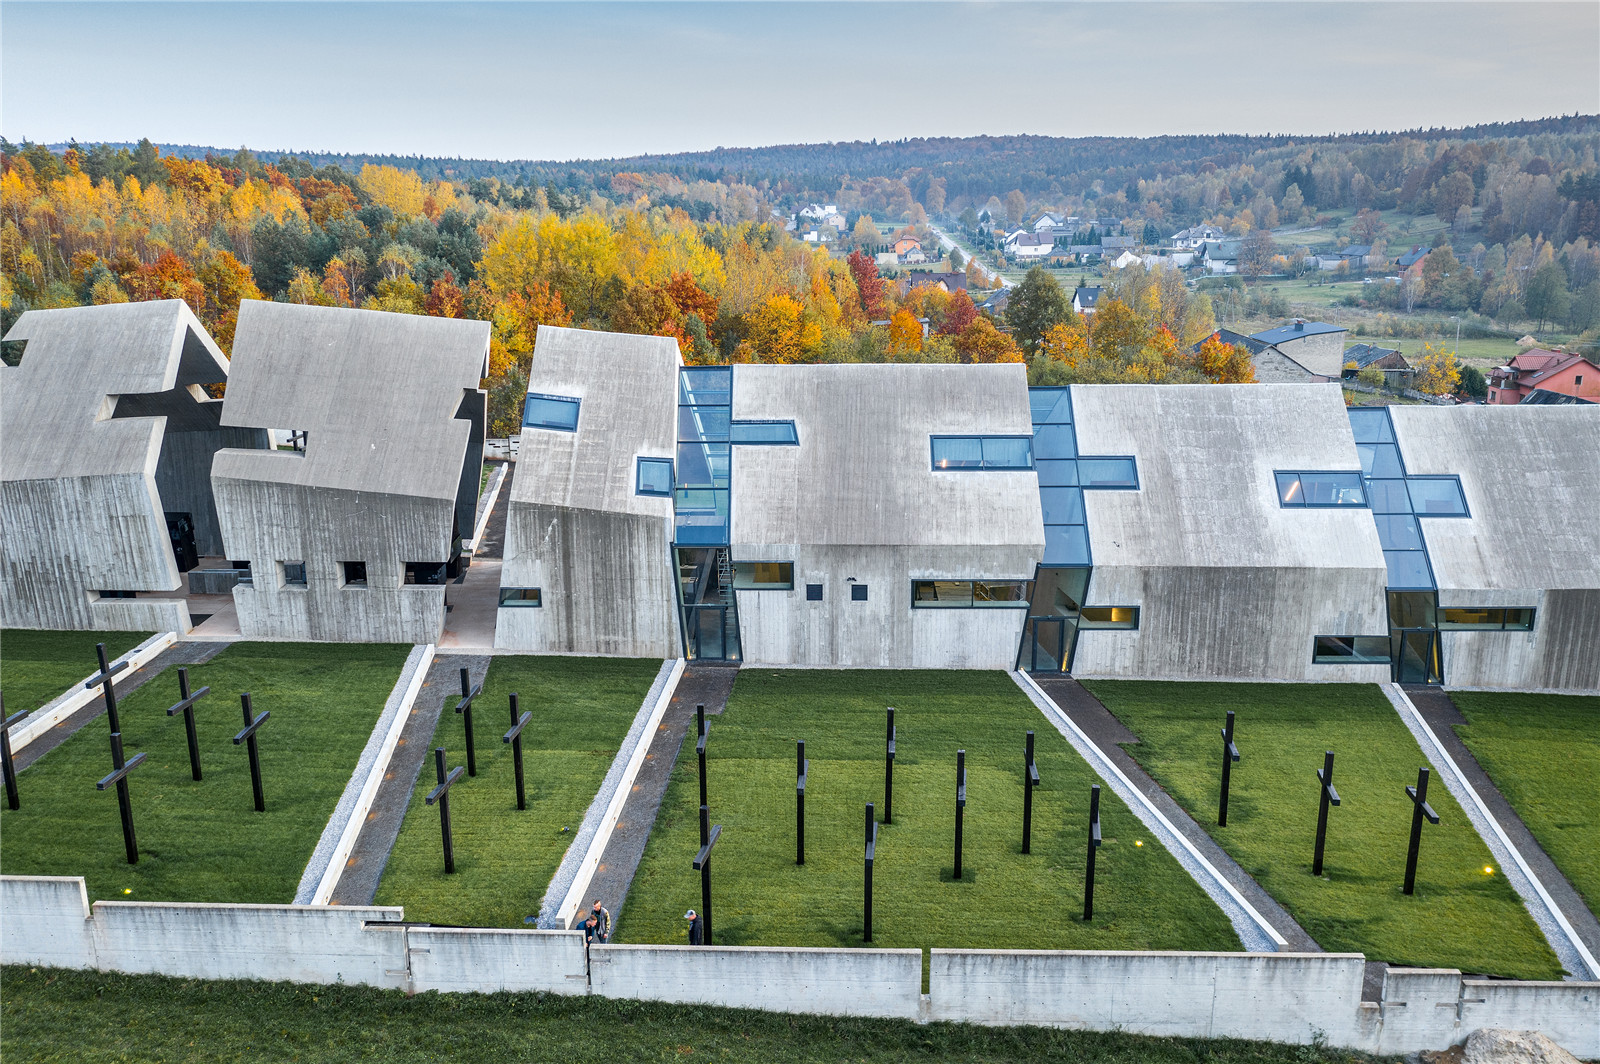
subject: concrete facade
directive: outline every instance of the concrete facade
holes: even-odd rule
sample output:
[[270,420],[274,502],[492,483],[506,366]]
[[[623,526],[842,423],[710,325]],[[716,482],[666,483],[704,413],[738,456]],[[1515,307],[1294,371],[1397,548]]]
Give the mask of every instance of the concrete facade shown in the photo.
[[1441,633],[1445,686],[1595,692],[1600,687],[1600,510],[1600,407],[1528,406],[1391,407],[1390,413],[1407,471],[1413,475],[1458,475],[1470,517],[1428,519],[1422,523],[1442,607],[1532,607],[1536,613],[1532,631],[1445,631]]
[[5,338],[28,341],[19,367],[0,367],[0,421],[5,431],[0,454],[0,530],[6,549],[0,576],[0,625],[33,628],[189,631],[188,604],[180,597],[149,597],[151,593],[171,595],[183,586],[165,514],[186,513],[193,523],[198,554],[221,553],[221,538],[208,480],[211,457],[220,447],[261,448],[267,444],[262,432],[221,424],[222,401],[212,399],[203,387],[228,381],[229,362],[182,300],[25,312]]
[[[480,322],[245,300],[241,307],[223,424],[260,430],[286,429],[307,434],[303,450],[220,451],[213,462],[212,481],[227,558],[249,562],[254,580],[232,591],[244,638],[433,643],[444,627],[444,584],[406,583],[409,566],[435,567],[451,561],[461,537],[471,534],[481,466],[486,396],[479,384],[487,369],[490,325]],[[347,580],[346,562],[365,564],[365,585]],[[292,584],[286,563],[304,564],[305,584]]]
[[[932,435],[1031,435],[1025,367],[1015,365],[887,365],[739,366],[734,373],[733,419],[795,421],[799,446],[735,446],[732,470],[732,555],[737,562],[792,561],[793,590],[736,590],[745,661],[753,663],[869,667],[1005,668],[1014,663],[1027,610],[1011,608],[913,609],[913,580],[1030,580],[1045,546],[1036,475],[1031,471],[937,470],[932,467]],[[822,601],[806,601],[807,583],[822,584]],[[867,601],[854,600],[851,587],[866,584]]]
[[679,352],[672,338],[613,334],[540,326],[529,378],[529,393],[580,399],[576,432],[525,426],[509,503],[501,588],[539,588],[541,606],[502,606],[497,613],[496,647],[534,652],[679,657],[681,645],[671,551],[674,511],[672,498],[636,494],[636,465],[639,457],[675,458]]

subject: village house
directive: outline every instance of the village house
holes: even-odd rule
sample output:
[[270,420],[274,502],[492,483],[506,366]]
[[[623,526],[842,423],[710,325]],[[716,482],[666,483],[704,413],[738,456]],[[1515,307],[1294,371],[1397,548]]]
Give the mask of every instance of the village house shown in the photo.
[[1562,351],[1534,349],[1519,354],[1506,365],[1495,368],[1488,375],[1488,404],[1509,405],[1522,402],[1535,389],[1592,401],[1600,401],[1600,366],[1584,356]]
[[1218,242],[1225,239],[1227,233],[1215,226],[1203,224],[1186,229],[1174,234],[1170,239],[1173,249],[1200,250],[1207,242]]
[[1072,306],[1075,313],[1087,316],[1092,315],[1095,311],[1098,300],[1103,291],[1103,287],[1095,286],[1082,286],[1075,290],[1072,300]]
[[1369,343],[1360,343],[1347,348],[1344,353],[1343,379],[1355,378],[1361,371],[1374,366],[1384,373],[1386,385],[1392,388],[1401,389],[1411,386],[1414,376],[1414,371],[1399,350],[1383,348]]

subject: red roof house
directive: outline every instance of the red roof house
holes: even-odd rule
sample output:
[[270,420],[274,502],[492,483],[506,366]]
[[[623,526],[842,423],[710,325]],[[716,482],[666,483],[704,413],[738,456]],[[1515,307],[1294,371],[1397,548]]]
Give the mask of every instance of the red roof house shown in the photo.
[[1488,375],[1488,404],[1508,405],[1519,403],[1532,391],[1537,389],[1600,402],[1600,367],[1586,357],[1568,352],[1532,349],[1517,356],[1507,365],[1495,368]]

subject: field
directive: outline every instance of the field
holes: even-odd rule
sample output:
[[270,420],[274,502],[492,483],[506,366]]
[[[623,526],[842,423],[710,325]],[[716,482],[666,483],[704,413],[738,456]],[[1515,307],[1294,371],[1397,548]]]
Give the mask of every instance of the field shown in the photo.
[[1593,910],[1600,906],[1600,847],[1596,840],[1596,826],[1600,824],[1600,697],[1452,691],[1450,696],[1469,722],[1455,730],[1549,855]]
[[[400,835],[391,854],[375,899],[378,904],[405,906],[407,919],[454,925],[522,927],[526,916],[536,914],[549,880],[560,863],[661,666],[660,660],[571,657],[495,656],[474,710],[478,776],[463,776],[450,792],[456,873],[444,873],[438,808],[423,804],[436,779],[432,756],[424,762]],[[516,810],[512,751],[501,737],[510,726],[509,693],[518,692],[521,710],[533,715],[523,734],[527,809]],[[465,764],[463,718],[453,711],[459,695],[445,691],[446,703],[429,748],[446,747],[449,767]]]
[[0,689],[3,693],[6,715],[39,708],[98,670],[95,643],[105,643],[109,662],[142,642],[152,633],[6,629],[0,636]]
[[[393,645],[236,643],[205,665],[190,667],[191,686],[213,688],[195,707],[204,780],[192,780],[182,715],[168,718],[164,710],[179,698],[176,670],[169,670],[118,704],[127,754],[148,753],[147,761],[128,776],[140,862],[127,865],[114,790],[96,792],[94,783],[111,770],[107,720],[101,716],[20,774],[21,810],[0,810],[0,862],[7,874],[85,876],[90,899],[287,904],[395,682],[409,648]],[[267,812],[254,812],[246,750],[230,741],[242,724],[239,693],[251,692],[256,714],[272,713],[258,733]]]
[[[718,945],[854,946],[862,943],[864,807],[871,800],[882,818],[885,706],[896,706],[898,731],[893,824],[880,827],[874,882],[874,946],[897,947],[1235,950],[1241,947],[1224,915],[1108,789],[1101,796],[1104,845],[1099,853],[1094,921],[1080,919],[1092,771],[1002,672],[741,671],[724,715],[710,717],[707,770],[712,822],[724,826],[713,860],[713,932]],[[693,739],[685,742],[618,927],[618,942],[685,942],[684,910],[700,906],[699,874],[690,867],[698,846],[698,777]],[[1033,855],[1020,855],[1023,749],[1025,729],[1035,729],[1042,786],[1035,792]],[[968,786],[963,881],[952,881],[956,749],[967,749]],[[794,864],[795,740],[806,740],[808,759],[806,864]]]
[[[1414,896],[1402,892],[1412,805],[1404,792],[1426,760],[1390,704],[1374,685],[1176,683],[1093,680],[1086,686],[1141,739],[1126,749],[1326,950],[1358,952],[1401,966],[1437,967],[1529,979],[1558,979],[1562,968],[1508,882],[1493,872],[1490,853],[1439,778],[1433,780],[1427,798],[1442,820],[1438,826],[1425,825]],[[1317,777],[1325,749],[1336,752],[1334,783],[1344,803],[1330,812],[1324,876],[1310,875],[1319,797]],[[1237,740],[1243,759],[1233,770],[1228,827],[1216,827],[1221,725],[1228,709],[1237,710]]]

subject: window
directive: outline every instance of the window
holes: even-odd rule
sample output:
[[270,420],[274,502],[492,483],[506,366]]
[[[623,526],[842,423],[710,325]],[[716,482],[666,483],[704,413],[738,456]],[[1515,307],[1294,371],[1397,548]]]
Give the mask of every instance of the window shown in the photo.
[[580,402],[577,398],[530,393],[525,400],[523,427],[544,428],[565,431],[576,431]]
[[1459,516],[1469,516],[1459,480],[1455,477],[1409,477],[1406,482],[1413,512],[1420,516],[1438,517]]
[[404,583],[420,585],[444,585],[447,581],[447,562],[406,562]]
[[1026,436],[932,436],[931,440],[932,466],[935,470],[1024,470],[1033,468],[1031,438]]
[[1071,459],[1077,456],[1074,431],[1070,424],[1048,424],[1037,426],[1034,437],[1036,453],[1039,458],[1052,459]]
[[798,445],[797,431],[793,421],[777,421],[736,421],[731,423],[731,442],[736,444]]
[[926,580],[913,582],[913,608],[1027,608],[1027,581],[956,581]]
[[1355,440],[1358,444],[1369,443],[1392,443],[1394,438],[1387,411],[1381,408],[1354,409],[1348,411],[1349,418],[1353,431]]
[[1346,664],[1388,664],[1390,659],[1389,636],[1314,636],[1313,663]]
[[636,495],[672,497],[674,484],[673,461],[668,458],[646,458],[642,457],[637,460],[636,475]]
[[1079,627],[1083,629],[1111,629],[1134,630],[1138,629],[1139,607],[1095,606],[1084,606],[1080,612]]
[[685,406],[678,407],[678,439],[685,442],[704,440],[728,440],[731,428],[731,408],[726,406]]
[[734,589],[739,590],[791,590],[793,586],[793,562],[753,562],[743,561],[734,563]]
[[340,562],[343,579],[343,585],[347,587],[367,587],[367,572],[365,562],[355,561]]
[[96,592],[99,599],[132,599],[138,597],[138,592],[131,590],[100,590]]
[[1397,478],[1405,476],[1397,447],[1393,443],[1379,444],[1363,444],[1357,443],[1357,450],[1360,457],[1363,473],[1371,478]]
[[1353,472],[1277,472],[1275,476],[1281,507],[1317,507],[1366,506],[1361,474]]
[[1138,481],[1135,459],[1131,457],[1080,458],[1078,462],[1080,484],[1087,489],[1138,489]]
[[1043,515],[1043,523],[1047,525],[1066,524],[1085,524],[1085,517],[1082,493],[1079,489],[1070,487],[1041,487],[1040,493]]
[[852,601],[868,601],[868,584],[856,583],[851,585],[851,595]]
[[1533,629],[1534,608],[1498,608],[1442,607],[1437,610],[1438,626],[1441,630],[1529,631]]
[[806,601],[823,601],[823,584],[819,583],[807,583],[805,587]]
[[1078,484],[1078,463],[1074,460],[1048,460],[1040,459],[1035,462],[1041,487],[1052,486],[1071,486]]
[[1370,505],[1374,513],[1394,513],[1409,514],[1411,510],[1410,497],[1404,480],[1396,479],[1375,479],[1367,482]]
[[1029,388],[1031,418],[1034,425],[1053,424],[1070,424],[1072,419],[1069,394],[1066,388]]
[[1388,571],[1388,588],[1412,589],[1430,588],[1434,586],[1426,552],[1421,550],[1404,551],[1384,550],[1384,555]]
[[536,587],[501,587],[499,594],[499,606],[503,608],[518,607],[527,607],[536,608],[542,606],[541,589]]
[[1082,525],[1051,525],[1045,527],[1045,550],[1043,564],[1049,566],[1073,566],[1090,564],[1090,553],[1087,529]]
[[282,586],[289,587],[303,587],[307,586],[306,566],[304,560],[280,562],[281,570]]
[[1420,550],[1424,549],[1420,528],[1415,518],[1406,514],[1375,514],[1374,517],[1381,545],[1386,550]]

